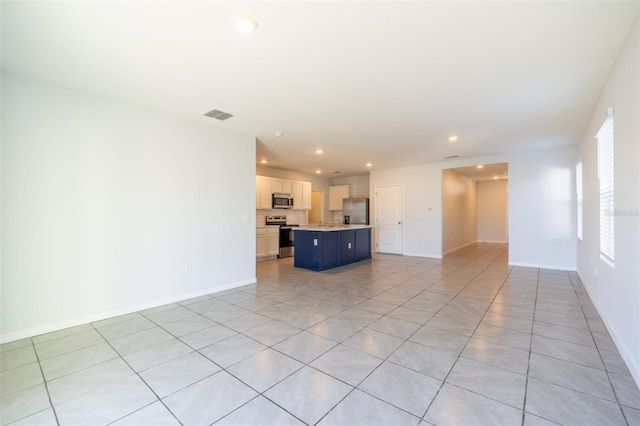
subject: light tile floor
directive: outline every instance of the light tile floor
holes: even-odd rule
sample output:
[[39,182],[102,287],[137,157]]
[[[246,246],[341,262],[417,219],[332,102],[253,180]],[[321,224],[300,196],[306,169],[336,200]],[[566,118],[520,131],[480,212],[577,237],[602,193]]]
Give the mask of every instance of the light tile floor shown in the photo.
[[319,273],[293,268],[291,258],[258,263],[258,283],[185,301],[1,345],[0,424],[23,425],[350,425],[633,425],[640,425],[640,393],[575,273],[508,266],[506,245],[481,244],[438,260],[375,254],[373,260]]

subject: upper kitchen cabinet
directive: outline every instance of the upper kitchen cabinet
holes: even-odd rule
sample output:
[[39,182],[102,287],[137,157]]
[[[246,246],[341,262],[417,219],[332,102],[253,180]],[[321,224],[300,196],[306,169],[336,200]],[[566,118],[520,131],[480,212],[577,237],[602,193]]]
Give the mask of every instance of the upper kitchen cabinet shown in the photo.
[[349,185],[338,185],[334,186],[329,186],[329,210],[334,211],[341,211],[343,208],[343,199],[349,198]]
[[294,199],[294,210],[311,210],[311,182],[306,182],[260,176],[256,176],[256,209],[272,209],[272,193],[281,193],[292,194]]
[[292,191],[294,202],[294,209],[303,210],[311,210],[311,182],[292,181]]
[[257,176],[256,183],[256,209],[272,209],[272,195],[273,191],[272,182],[272,178],[267,177]]

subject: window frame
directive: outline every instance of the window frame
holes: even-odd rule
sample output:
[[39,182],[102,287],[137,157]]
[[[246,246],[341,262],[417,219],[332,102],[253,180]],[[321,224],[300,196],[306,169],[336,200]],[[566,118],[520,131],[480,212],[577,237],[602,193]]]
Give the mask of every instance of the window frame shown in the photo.
[[614,158],[614,129],[613,108],[609,108],[608,115],[597,134],[598,156],[598,181],[599,203],[599,212],[600,258],[606,262],[613,266],[615,259],[615,188],[614,181],[615,177]]

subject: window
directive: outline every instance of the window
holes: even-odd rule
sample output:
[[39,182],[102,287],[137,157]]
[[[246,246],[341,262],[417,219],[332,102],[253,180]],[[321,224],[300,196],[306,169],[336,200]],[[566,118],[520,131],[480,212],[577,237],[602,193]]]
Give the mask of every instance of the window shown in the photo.
[[577,237],[581,242],[583,238],[583,187],[582,174],[582,161],[580,160],[576,165],[576,184],[577,216]]
[[598,171],[600,203],[600,248],[601,258],[610,262],[614,262],[614,133],[613,108],[609,108],[609,114],[597,135],[598,147]]

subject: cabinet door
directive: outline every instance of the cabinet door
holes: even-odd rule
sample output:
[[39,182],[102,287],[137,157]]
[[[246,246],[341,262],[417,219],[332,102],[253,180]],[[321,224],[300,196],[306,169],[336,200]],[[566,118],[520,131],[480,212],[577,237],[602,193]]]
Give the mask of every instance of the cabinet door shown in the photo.
[[260,209],[272,209],[272,178],[266,177],[260,177]]
[[349,198],[349,185],[338,185],[336,186],[330,186],[330,195],[329,210],[334,211],[338,211],[342,210],[342,200],[345,198]]
[[302,185],[302,209],[305,210],[310,210],[311,208],[311,183],[309,182],[303,182]]
[[257,229],[256,232],[256,256],[258,258],[267,256],[267,234],[265,229]]
[[319,232],[321,238],[320,245],[320,255],[321,269],[325,269],[335,267],[340,263],[339,254],[339,236],[340,232],[336,231],[331,231],[329,232]]
[[281,192],[290,194],[293,192],[292,187],[292,181],[290,180],[282,179],[281,182]]
[[356,260],[359,260],[371,258],[371,229],[367,228],[363,229],[355,230],[356,246]]
[[354,261],[356,252],[355,235],[355,231],[339,231],[340,237],[340,263],[350,263]]
[[282,180],[278,178],[271,178],[272,184],[272,192],[275,193],[280,193],[284,192],[282,189]]
[[292,181],[292,193],[294,201],[294,207],[292,208],[299,210],[303,209],[303,182],[296,181]]
[[268,256],[276,255],[279,254],[279,228],[272,229],[270,227],[267,231],[267,246],[266,250]]

